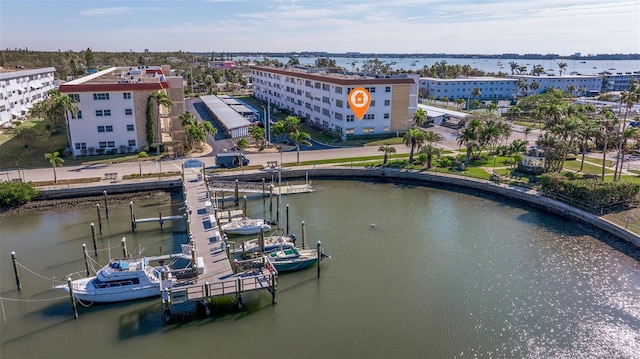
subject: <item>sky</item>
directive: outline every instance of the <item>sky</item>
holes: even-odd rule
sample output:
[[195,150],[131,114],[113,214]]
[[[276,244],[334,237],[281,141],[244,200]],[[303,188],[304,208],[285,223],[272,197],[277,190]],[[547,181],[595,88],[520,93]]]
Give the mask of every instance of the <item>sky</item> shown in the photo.
[[425,53],[476,54],[529,53],[569,55],[579,52],[583,54],[622,53],[640,53],[640,0],[634,0],[305,0],[115,0],[105,1],[83,0],[0,0],[0,49],[17,48],[46,51],[91,49],[95,51],[141,51],[232,52],[299,52],[306,51],[382,53]]

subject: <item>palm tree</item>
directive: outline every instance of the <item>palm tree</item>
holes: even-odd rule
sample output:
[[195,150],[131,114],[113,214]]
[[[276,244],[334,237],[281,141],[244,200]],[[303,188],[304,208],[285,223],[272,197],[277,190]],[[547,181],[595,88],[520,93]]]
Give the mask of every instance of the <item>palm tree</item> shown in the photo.
[[410,152],[409,163],[413,163],[413,158],[415,150],[421,148],[425,141],[425,135],[423,131],[419,129],[409,129],[403,137],[403,143],[408,147],[410,147]]
[[54,183],[57,183],[57,180],[56,167],[61,166],[64,161],[65,160],[61,157],[59,152],[56,151],[52,153],[46,153],[45,152],[44,157],[49,160],[50,163],[53,168],[54,174]]
[[181,124],[185,129],[185,133],[187,145],[187,150],[192,150],[201,146],[202,143],[206,141],[206,137],[208,134],[213,136],[217,133],[217,129],[208,121],[198,121],[193,114],[187,112],[181,115],[180,116]]
[[384,166],[386,166],[388,161],[388,155],[391,153],[396,153],[396,148],[392,146],[389,144],[383,144],[385,145],[380,145],[378,149],[379,152],[384,152],[383,163]]
[[557,63],[558,66],[560,71],[559,70],[559,75],[562,76],[562,74],[565,69],[568,65],[568,64],[564,62]]
[[420,153],[427,155],[426,156],[426,168],[429,169],[432,167],[432,163],[433,157],[435,157],[439,158],[442,152],[442,149],[438,148],[434,145],[430,143],[428,143],[421,148]]
[[[160,153],[161,136],[160,115],[160,105],[168,108],[174,106],[174,105],[169,96],[165,91],[156,90],[149,96],[147,104],[147,141],[150,145],[153,141],[156,145],[156,154],[159,155]],[[157,120],[155,124],[157,126],[157,130],[154,126],[153,119],[151,114],[153,110],[152,103],[155,101],[157,113]]]
[[300,164],[300,145],[302,144],[308,146],[312,146],[312,144],[309,140],[311,139],[311,135],[305,132],[301,132],[297,129],[296,128],[295,132],[291,132],[289,135],[292,142],[293,144],[294,142],[296,146],[297,156],[297,164]]
[[427,119],[427,111],[421,108],[418,108],[415,112],[413,118],[413,123],[414,127],[420,127],[422,126],[426,123]]

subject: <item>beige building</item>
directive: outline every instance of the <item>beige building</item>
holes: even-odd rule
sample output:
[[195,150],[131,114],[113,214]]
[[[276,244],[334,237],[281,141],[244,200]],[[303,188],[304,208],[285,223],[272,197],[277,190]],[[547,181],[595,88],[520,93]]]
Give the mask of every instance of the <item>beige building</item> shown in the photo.
[[[367,76],[359,74],[346,73],[341,70],[297,67],[285,68],[254,66],[252,70],[252,81],[254,97],[279,109],[311,122],[318,126],[338,132],[344,137],[388,134],[406,130],[410,127],[418,102],[418,75],[406,74],[394,76]],[[360,120],[349,107],[348,96],[353,88],[364,87],[371,96],[370,106]]]

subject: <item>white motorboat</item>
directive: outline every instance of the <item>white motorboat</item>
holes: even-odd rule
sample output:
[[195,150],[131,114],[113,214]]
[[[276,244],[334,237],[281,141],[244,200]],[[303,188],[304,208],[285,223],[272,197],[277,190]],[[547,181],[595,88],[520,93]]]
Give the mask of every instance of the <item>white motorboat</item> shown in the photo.
[[[72,280],[71,285],[75,298],[83,302],[92,303],[105,303],[118,302],[160,296],[161,292],[161,282],[164,287],[171,286],[173,278],[172,270],[168,265],[164,265],[155,267],[148,264],[147,257],[131,259],[113,259],[106,265],[96,272],[96,276]],[[69,284],[54,285],[54,289],[61,289],[69,293]],[[167,272],[163,282],[161,272]]]
[[237,221],[232,221],[224,224],[219,227],[227,234],[244,235],[251,235],[260,233],[260,231],[267,232],[272,229],[265,219],[256,219],[244,218]]
[[[264,247],[263,252],[266,253],[272,252],[278,250],[282,248],[286,249],[293,248],[295,243],[295,235],[291,235],[290,237],[278,235],[276,236],[264,236]],[[260,252],[260,237],[245,241],[242,241],[240,245],[232,250],[232,253],[241,255],[253,253]]]
[[[280,249],[271,253],[269,253],[267,257],[271,264],[275,267],[278,272],[294,271],[306,268],[318,262],[318,250],[313,248],[305,249],[298,249],[294,247],[287,249]],[[320,253],[321,259],[325,257],[324,253]]]

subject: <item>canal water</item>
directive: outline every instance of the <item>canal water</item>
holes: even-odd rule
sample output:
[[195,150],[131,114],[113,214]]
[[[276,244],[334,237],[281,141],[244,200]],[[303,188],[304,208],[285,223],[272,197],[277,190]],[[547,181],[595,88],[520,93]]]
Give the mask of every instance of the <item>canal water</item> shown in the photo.
[[[192,304],[176,308],[176,322],[164,324],[160,299],[79,308],[79,319],[74,321],[69,300],[50,286],[70,272],[84,271],[81,248],[85,242],[92,253],[90,222],[97,222],[95,208],[0,218],[0,254],[2,313],[0,357],[5,358],[177,358],[187,357],[258,358],[640,358],[640,251],[576,223],[498,198],[409,185],[343,181],[315,181],[315,193],[282,197],[289,206],[289,228],[300,237],[301,221],[306,222],[307,244],[314,245],[319,239],[331,259],[323,261],[319,280],[315,268],[280,276],[276,306],[267,292],[245,296],[245,309],[237,310],[234,299],[216,300],[212,317],[206,317]],[[126,236],[128,249],[144,248],[146,256],[177,249],[186,239],[182,222],[160,229],[157,224],[142,224],[134,235],[130,230],[128,206],[110,208],[110,220],[103,220],[103,236],[98,240],[101,248],[111,247],[111,257],[121,256],[120,239]],[[179,211],[180,199],[167,196],[135,203],[137,218]],[[17,254],[24,289],[16,291],[9,252]],[[263,200],[252,199],[248,203],[250,217],[264,216]],[[110,254],[102,250],[97,257],[104,263]]]

